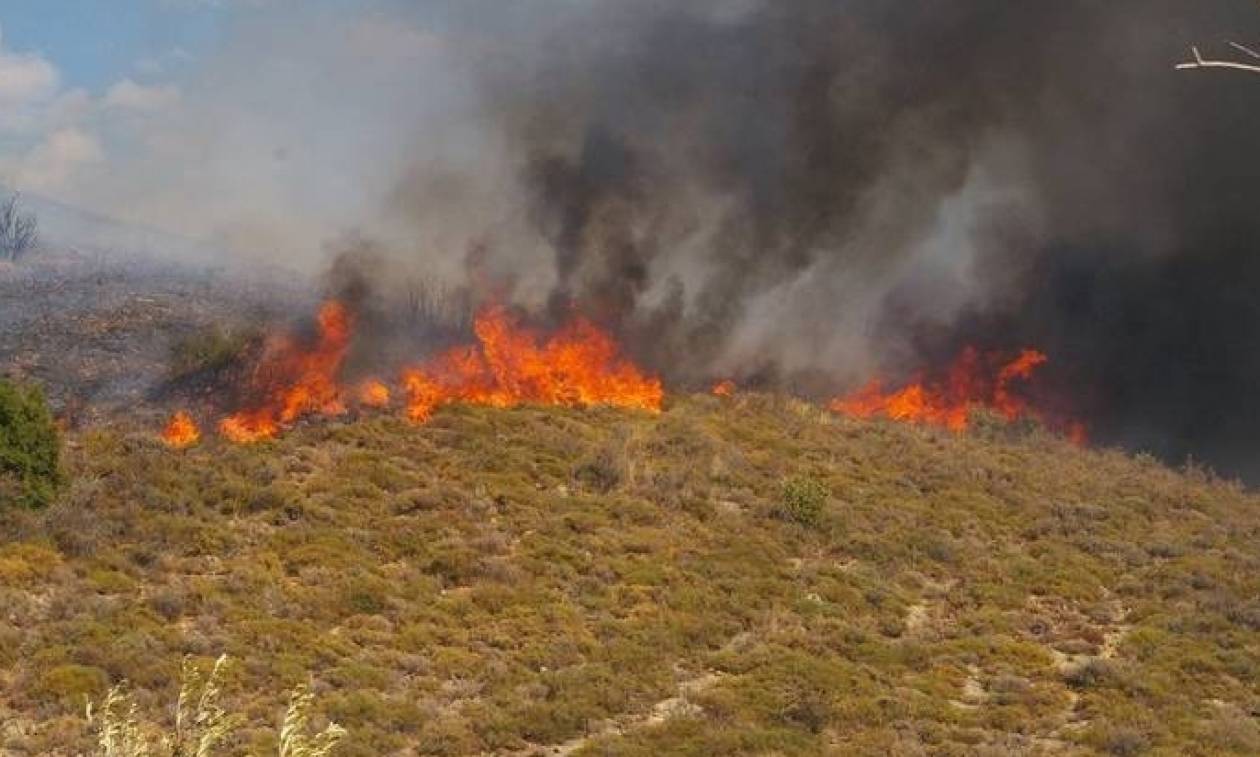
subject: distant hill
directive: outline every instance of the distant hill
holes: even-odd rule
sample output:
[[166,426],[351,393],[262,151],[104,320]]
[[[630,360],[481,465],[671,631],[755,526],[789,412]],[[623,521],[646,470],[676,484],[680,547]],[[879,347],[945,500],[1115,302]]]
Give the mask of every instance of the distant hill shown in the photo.
[[[212,245],[150,227],[128,223],[29,192],[21,192],[23,206],[37,215],[40,225],[41,239],[46,246],[61,250],[73,250],[91,254],[112,253],[134,257],[157,257],[189,263],[203,263],[222,259],[222,254]],[[0,196],[7,196],[12,192],[0,185]]]
[[595,410],[445,408],[423,427],[384,414],[303,426],[274,443],[242,448],[215,440],[181,453],[160,446],[149,429],[89,431],[69,437],[70,492],[45,514],[4,514],[0,567],[0,753],[16,755],[78,754],[90,745],[81,715],[85,697],[100,697],[111,682],[130,680],[147,718],[170,723],[181,657],[236,659],[225,699],[247,721],[229,753],[272,753],[283,693],[312,675],[319,708],[351,731],[342,755],[433,754],[1257,754],[1260,745],[1260,498],[1196,471],[1176,472],[1143,458],[1081,449],[1037,431],[984,424],[970,435],[840,419],[804,403],[760,395],[675,398],[661,415]]

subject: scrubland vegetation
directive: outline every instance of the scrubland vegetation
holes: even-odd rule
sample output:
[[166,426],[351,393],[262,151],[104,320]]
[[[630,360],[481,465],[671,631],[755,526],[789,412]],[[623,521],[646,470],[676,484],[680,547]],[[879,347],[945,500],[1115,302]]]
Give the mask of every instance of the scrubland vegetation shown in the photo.
[[[86,708],[86,716],[96,735],[96,753],[102,757],[205,757],[215,753],[241,723],[241,715],[226,710],[222,704],[224,674],[230,663],[228,655],[222,655],[203,671],[187,656],[184,661],[180,691],[172,709],[174,716],[173,732],[142,718],[138,704],[124,683],[113,685],[98,708],[90,699]],[[338,724],[331,723],[318,733],[311,733],[310,721],[314,696],[304,684],[292,692],[278,739],[278,757],[329,757],[346,734]]]
[[385,414],[303,426],[273,443],[244,447],[213,440],[184,452],[164,448],[147,431],[95,430],[66,438],[66,488],[47,509],[4,508],[0,518],[0,753],[18,755],[91,753],[96,741],[83,709],[126,679],[138,716],[172,732],[184,655],[205,668],[224,653],[237,662],[220,674],[222,708],[240,719],[218,754],[277,754],[286,692],[311,681],[313,730],[335,721],[348,730],[335,755],[530,753],[608,754],[1254,754],[1260,751],[1260,500],[1232,484],[1114,452],[1082,450],[1033,428],[987,423],[970,435],[840,419],[803,403],[757,395],[677,398],[659,415],[601,410],[444,408],[424,427]]
[[262,338],[256,330],[247,328],[226,329],[221,326],[215,325],[195,331],[175,341],[171,348],[170,363],[170,379],[176,381],[199,375],[221,371],[238,363],[250,348]]

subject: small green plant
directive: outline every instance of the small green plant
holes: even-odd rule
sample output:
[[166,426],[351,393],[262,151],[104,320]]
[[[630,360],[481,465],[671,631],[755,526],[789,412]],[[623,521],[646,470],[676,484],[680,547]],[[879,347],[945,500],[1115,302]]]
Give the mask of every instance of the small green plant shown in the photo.
[[43,507],[51,502],[61,482],[59,463],[60,450],[59,435],[42,391],[32,386],[25,387],[0,379],[0,505],[15,503],[29,507]]
[[815,478],[807,476],[796,476],[785,481],[783,485],[782,500],[783,515],[787,518],[803,525],[815,525],[821,518],[825,504],[830,495],[828,488]]

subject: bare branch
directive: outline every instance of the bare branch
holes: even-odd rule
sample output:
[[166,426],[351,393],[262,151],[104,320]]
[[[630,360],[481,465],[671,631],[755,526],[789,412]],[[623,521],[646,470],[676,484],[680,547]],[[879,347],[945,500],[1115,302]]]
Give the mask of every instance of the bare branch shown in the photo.
[[0,260],[17,261],[35,248],[38,241],[38,223],[34,214],[22,213],[19,204],[20,196],[15,194],[0,202]]
[[1256,59],[1260,59],[1260,53],[1251,48],[1236,42],[1230,41],[1228,44],[1234,48]]
[[[1205,59],[1197,47],[1192,45],[1191,49],[1194,59],[1174,66],[1178,70],[1185,70],[1205,68],[1221,68],[1237,70],[1260,75],[1260,65],[1246,64],[1233,61]],[[1260,59],[1260,55],[1246,47],[1230,42],[1232,46],[1248,54]]]

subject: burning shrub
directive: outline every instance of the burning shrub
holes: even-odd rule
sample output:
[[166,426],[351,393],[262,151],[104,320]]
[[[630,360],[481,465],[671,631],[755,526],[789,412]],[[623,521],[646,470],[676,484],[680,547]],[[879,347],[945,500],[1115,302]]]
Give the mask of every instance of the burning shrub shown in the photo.
[[317,334],[309,344],[289,334],[278,334],[270,340],[251,381],[258,400],[219,423],[220,432],[234,442],[251,443],[273,438],[281,428],[309,414],[339,415],[346,411],[344,392],[337,378],[349,348],[353,330],[354,316],[343,303],[332,299],[322,306],[317,317]]
[[938,375],[920,376],[898,389],[888,389],[880,378],[875,379],[856,391],[830,401],[829,408],[836,413],[861,419],[884,418],[900,422],[941,427],[956,432],[970,430],[979,413],[1002,419],[1010,424],[1021,421],[1025,431],[1036,426],[1038,421],[1057,428],[1075,443],[1083,445],[1088,440],[1084,424],[1074,420],[1058,418],[1033,404],[1032,400],[1019,392],[1049,360],[1045,354],[1028,348],[1013,357],[997,353],[983,353],[970,346],[961,352],[947,370]]
[[200,439],[200,430],[193,418],[185,411],[179,411],[171,419],[161,435],[163,442],[172,448],[181,449],[195,445]]
[[620,355],[620,349],[613,337],[582,317],[575,318],[558,332],[546,337],[523,326],[503,307],[489,307],[478,314],[473,327],[479,343],[453,349],[424,364],[404,371],[403,384],[408,397],[408,417],[415,422],[426,422],[439,405],[458,402],[504,408],[528,404],[577,407],[612,406],[660,412],[664,391],[659,379],[644,374],[638,367]]
[[[660,379],[648,375],[623,356],[613,336],[579,316],[548,336],[521,325],[505,307],[489,306],[473,322],[478,343],[450,349],[427,361],[404,369],[401,379],[408,419],[426,423],[436,408],[453,402],[505,408],[529,404],[576,407],[613,406],[660,412],[664,393]],[[338,300],[329,300],[320,308],[313,333],[306,336],[286,331],[260,337],[211,329],[174,345],[172,377],[179,380],[236,366],[249,348],[260,347],[250,374],[236,377],[248,400],[218,424],[219,433],[235,443],[253,443],[269,440],[305,416],[343,416],[351,407],[387,409],[394,399],[392,388],[376,377],[361,377],[356,385],[344,384],[343,370],[355,337],[357,316],[352,307]],[[201,433],[187,412],[174,415],[161,436],[169,446],[182,449],[198,442]]]
[[14,503],[30,507],[42,507],[50,502],[61,482],[59,466],[59,440],[56,428],[42,391],[35,387],[22,387],[6,381],[0,381],[0,505]]
[[808,476],[798,476],[784,481],[782,500],[783,513],[787,518],[803,525],[814,525],[820,520],[825,504],[830,495],[828,488],[816,479]]

